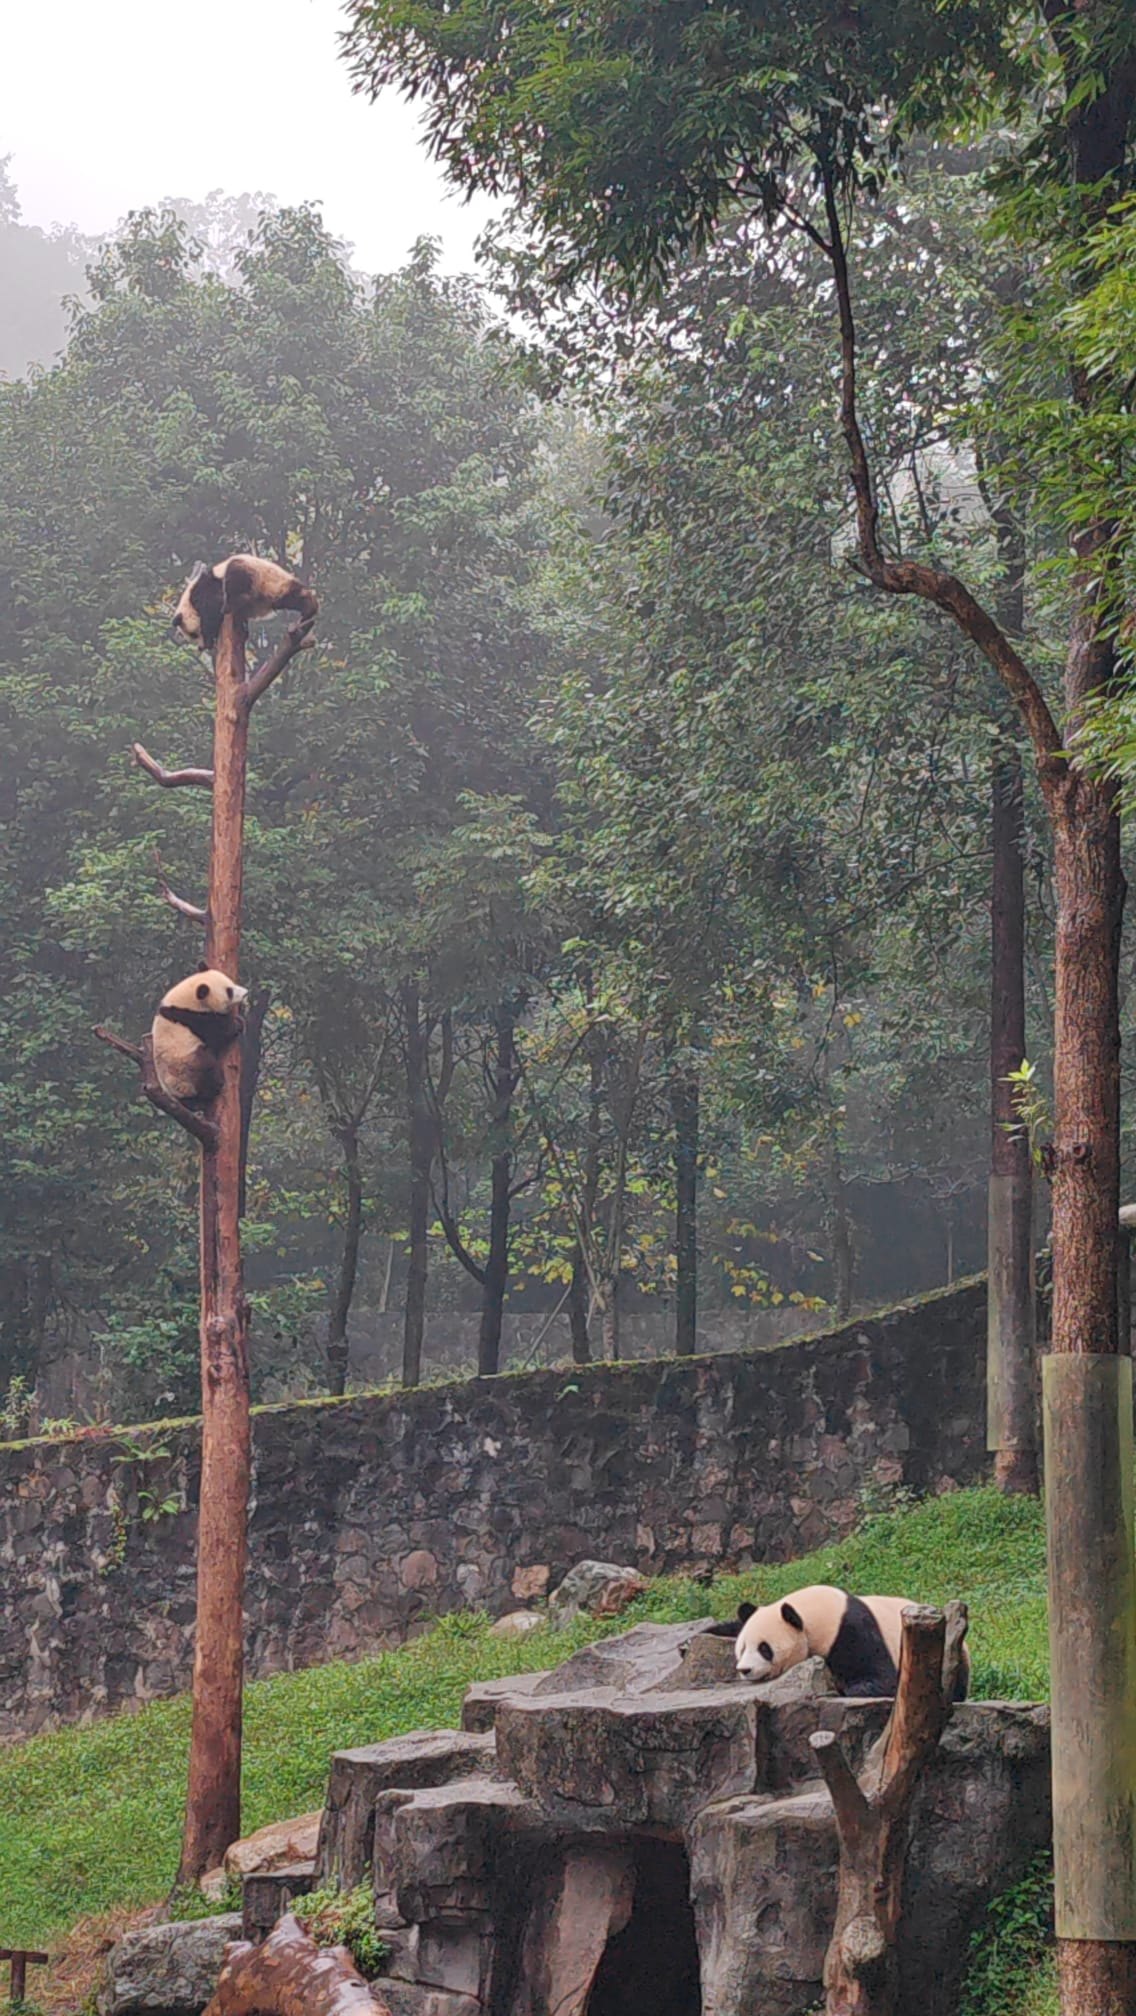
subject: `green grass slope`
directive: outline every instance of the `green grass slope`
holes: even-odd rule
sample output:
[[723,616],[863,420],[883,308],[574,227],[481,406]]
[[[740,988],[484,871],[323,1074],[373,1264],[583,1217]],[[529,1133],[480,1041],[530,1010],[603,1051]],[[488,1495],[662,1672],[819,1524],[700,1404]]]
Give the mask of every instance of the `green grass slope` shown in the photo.
[[[585,1641],[642,1620],[679,1621],[704,1614],[729,1615],[740,1598],[767,1600],[809,1581],[839,1581],[863,1593],[899,1593],[924,1602],[963,1596],[970,1606],[974,1694],[1040,1700],[1047,1696],[1043,1528],[1039,1505],[977,1489],[869,1518],[853,1536],[791,1564],[719,1579],[712,1593],[682,1579],[662,1579],[615,1625],[582,1624],[567,1632],[538,1631],[522,1642],[492,1639],[485,1618],[457,1613],[402,1649],[354,1664],[333,1664],[254,1683],[247,1689],[244,1783],[245,1831],[322,1804],[330,1752],[417,1728],[456,1726],[463,1692],[474,1681],[555,1663]],[[0,1945],[43,1946],[82,1915],[155,1900],[167,1891],[176,1865],[184,1791],[190,1703],[183,1697],[82,1728],[70,1728],[0,1750]]]

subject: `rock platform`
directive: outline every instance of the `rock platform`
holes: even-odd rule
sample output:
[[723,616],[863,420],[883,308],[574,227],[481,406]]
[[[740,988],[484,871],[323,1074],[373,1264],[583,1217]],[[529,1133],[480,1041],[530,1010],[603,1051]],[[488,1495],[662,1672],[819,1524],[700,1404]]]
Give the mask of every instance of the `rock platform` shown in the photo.
[[[681,2016],[803,2016],[820,2000],[822,1963],[835,1912],[837,1849],[833,1812],[807,1740],[816,1729],[833,1729],[857,1770],[886,1722],[890,1703],[841,1698],[821,1660],[812,1660],[765,1687],[734,1679],[731,1641],[703,1636],[708,1619],[681,1626],[643,1626],[579,1652],[555,1670],[474,1687],[465,1698],[462,1731],[408,1736],[335,1756],[312,1881],[373,1882],[377,1918],[390,1944],[389,1978],[376,1985],[396,2016]],[[901,1949],[904,2005],[927,2016],[954,2016],[969,1937],[991,1897],[1015,1881],[1050,1835],[1048,1710],[1037,1706],[975,1701],[957,1708],[920,1794]]]

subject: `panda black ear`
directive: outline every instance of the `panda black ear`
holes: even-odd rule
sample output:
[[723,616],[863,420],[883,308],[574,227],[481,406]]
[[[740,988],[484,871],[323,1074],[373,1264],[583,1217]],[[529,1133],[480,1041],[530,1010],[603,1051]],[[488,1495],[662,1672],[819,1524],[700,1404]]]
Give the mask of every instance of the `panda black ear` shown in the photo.
[[738,1606],[737,1621],[739,1625],[744,1625],[756,1612],[758,1606],[747,1602],[740,1602]]
[[784,1601],[781,1606],[781,1614],[783,1621],[793,1629],[800,1631],[804,1630],[803,1622],[799,1614],[792,1604]]
[[197,999],[202,1000],[208,999],[209,993],[209,985],[203,982],[196,987],[196,995]]
[[201,960],[198,964],[196,970],[202,973],[208,971],[209,969],[207,961]]

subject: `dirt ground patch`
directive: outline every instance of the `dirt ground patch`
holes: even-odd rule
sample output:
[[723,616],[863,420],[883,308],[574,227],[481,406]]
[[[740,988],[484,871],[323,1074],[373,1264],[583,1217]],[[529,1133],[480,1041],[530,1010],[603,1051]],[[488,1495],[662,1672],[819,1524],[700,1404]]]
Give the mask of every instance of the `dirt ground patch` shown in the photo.
[[53,1950],[51,1963],[47,1968],[30,1970],[28,1982],[29,2002],[49,2016],[82,2016],[83,2011],[92,2007],[106,1952],[125,1933],[155,1922],[163,1906],[156,1904],[142,1908],[122,1908],[108,1913],[82,1918]]

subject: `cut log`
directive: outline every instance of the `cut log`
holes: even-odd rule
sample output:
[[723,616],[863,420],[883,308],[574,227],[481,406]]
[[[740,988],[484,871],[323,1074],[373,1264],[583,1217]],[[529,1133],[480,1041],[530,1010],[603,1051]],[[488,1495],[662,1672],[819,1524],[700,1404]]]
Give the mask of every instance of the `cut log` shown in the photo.
[[204,2016],[389,2016],[387,2005],[361,1976],[344,1947],[320,1948],[291,1913],[283,1917],[262,1945],[239,1941],[229,1945],[216,1990]]
[[951,1713],[966,1627],[966,1606],[952,1603],[945,1612],[912,1606],[904,1611],[897,1693],[889,1720],[859,1779],[853,1773],[833,1732],[818,1732],[809,1739],[833,1800],[840,1854],[837,1914],[824,1968],[827,2016],[893,2016],[897,2000],[897,1938],[916,1793],[926,1764],[936,1748]]

